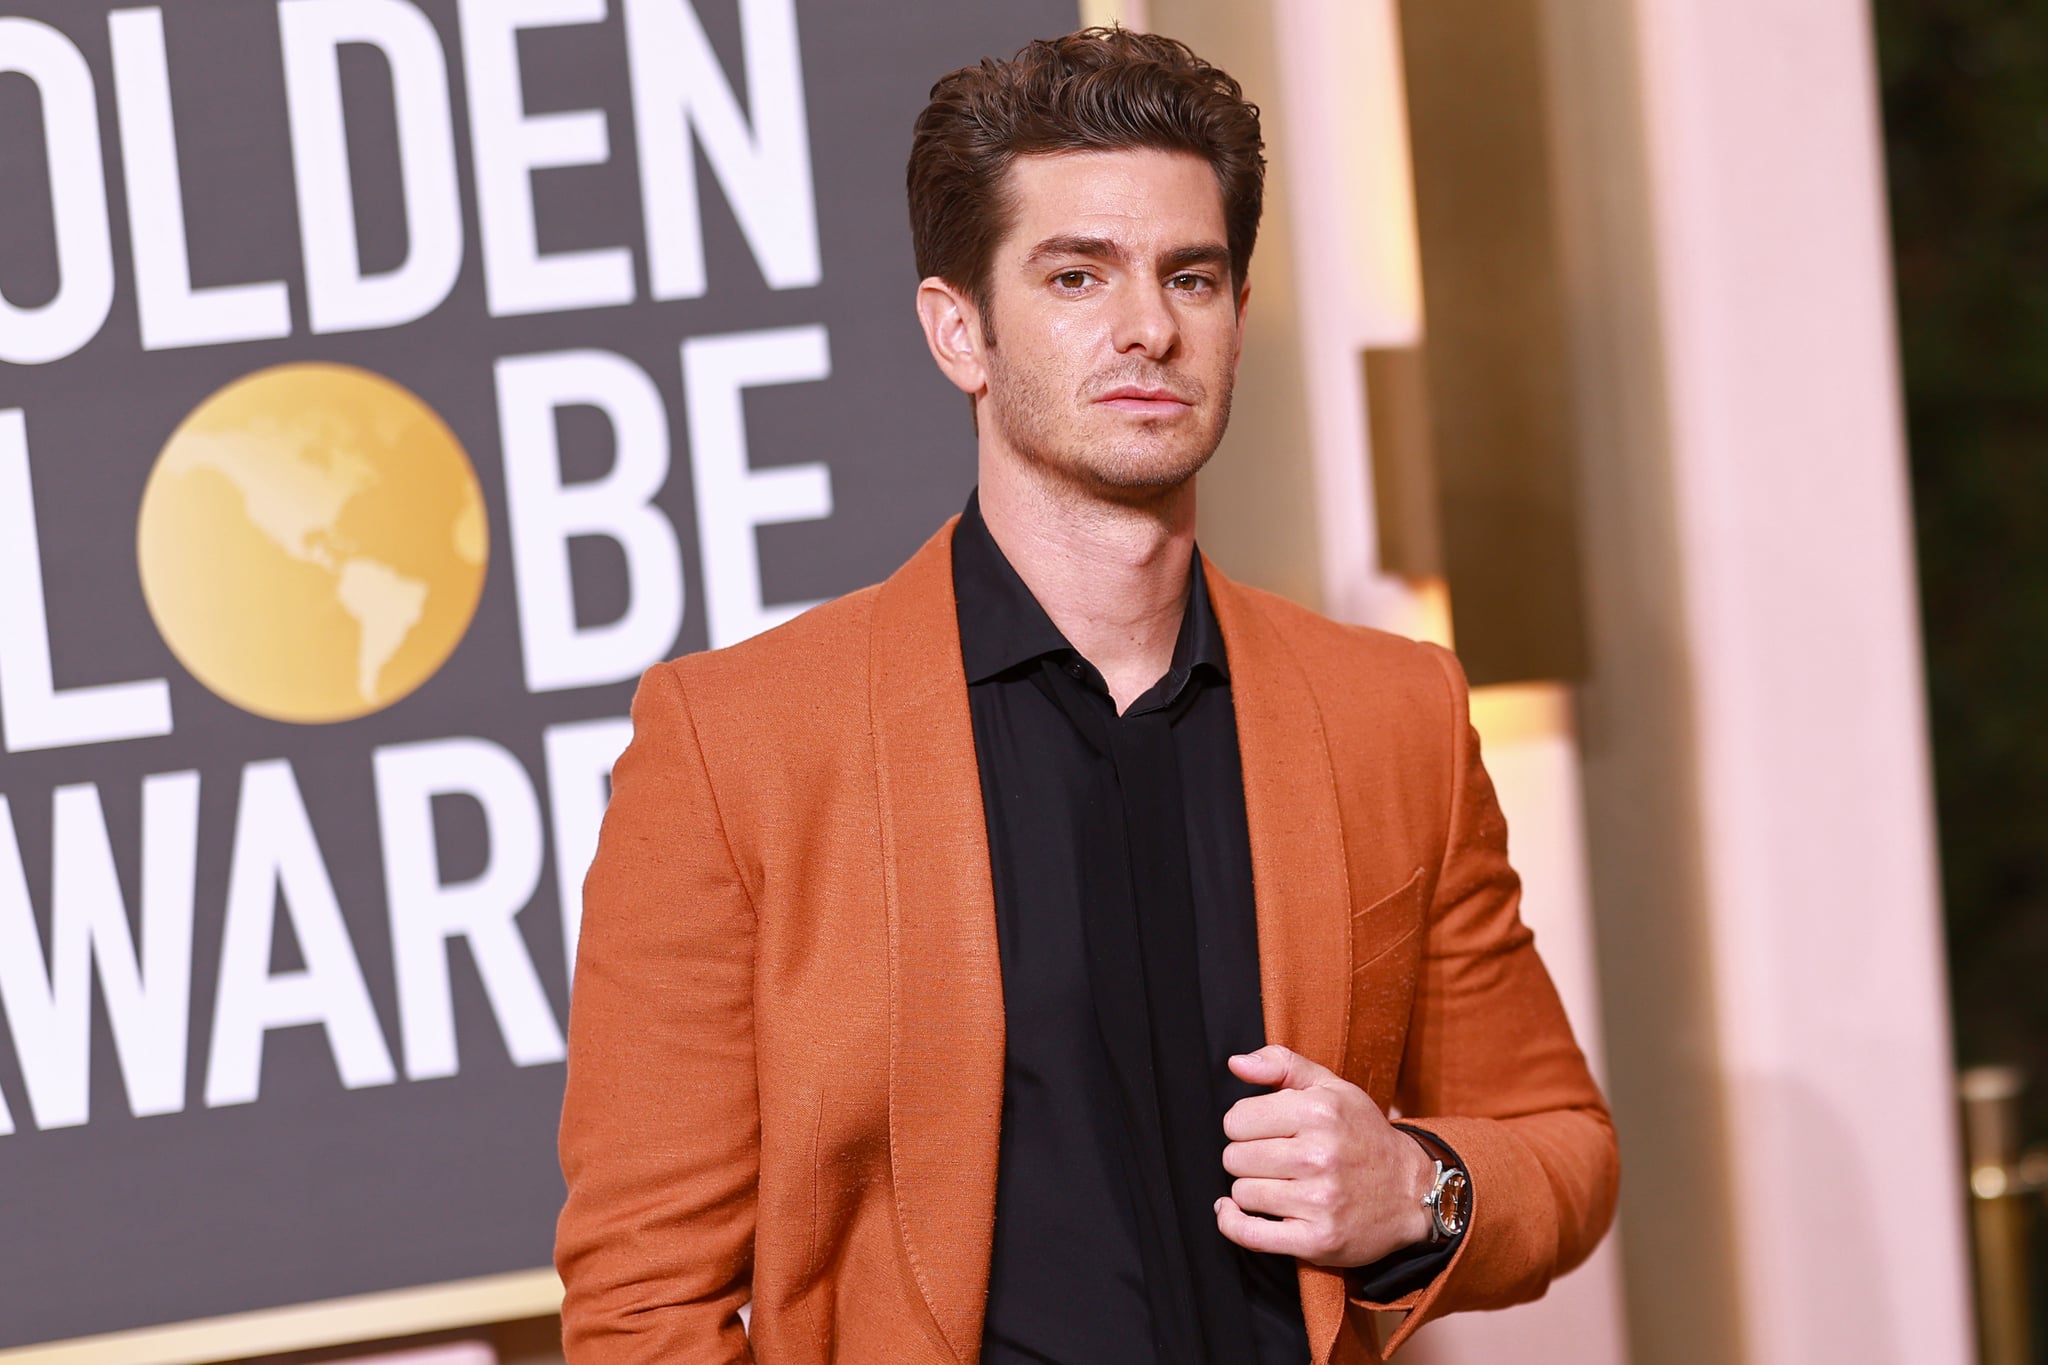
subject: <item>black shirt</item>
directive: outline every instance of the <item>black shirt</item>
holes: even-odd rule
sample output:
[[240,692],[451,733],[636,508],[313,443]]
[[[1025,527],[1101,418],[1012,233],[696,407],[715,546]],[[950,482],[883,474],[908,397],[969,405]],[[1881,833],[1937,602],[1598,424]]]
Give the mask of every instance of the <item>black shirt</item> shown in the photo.
[[[1260,1091],[1228,1074],[1227,1057],[1263,1046],[1253,879],[1228,663],[1197,559],[1170,668],[1119,717],[1100,673],[1066,641],[993,541],[972,497],[954,534],[954,584],[991,861],[1007,1033],[994,1237],[982,1359],[989,1365],[1300,1364],[1310,1358],[1293,1259],[1243,1251],[1217,1232],[1211,1205],[1231,1184],[1221,1164],[1223,1114],[1237,1099]],[[1363,1272],[1375,1297],[1392,1297],[1428,1281],[1447,1257],[1410,1254]]]

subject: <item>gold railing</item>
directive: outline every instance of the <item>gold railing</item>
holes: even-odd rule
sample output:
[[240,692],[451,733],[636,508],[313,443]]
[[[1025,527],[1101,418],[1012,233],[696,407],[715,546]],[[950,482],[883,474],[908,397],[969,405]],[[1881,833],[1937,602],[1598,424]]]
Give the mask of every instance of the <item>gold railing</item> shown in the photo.
[[1959,1076],[1969,1186],[1981,1357],[1983,1365],[2034,1365],[2030,1292],[2030,1244],[2039,1196],[2048,1191],[2048,1147],[2022,1150],[2019,1100],[2027,1080],[2017,1067],[1993,1066],[1968,1069]]

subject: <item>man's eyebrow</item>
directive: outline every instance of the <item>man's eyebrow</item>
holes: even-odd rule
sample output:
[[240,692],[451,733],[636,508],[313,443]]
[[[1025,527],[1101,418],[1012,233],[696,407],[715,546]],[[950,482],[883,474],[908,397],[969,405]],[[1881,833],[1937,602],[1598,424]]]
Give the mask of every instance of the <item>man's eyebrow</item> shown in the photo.
[[1181,247],[1167,253],[1162,262],[1163,269],[1169,273],[1195,266],[1228,267],[1232,261],[1228,247],[1217,242]]
[[[1058,235],[1039,242],[1027,255],[1026,262],[1034,265],[1053,260],[1081,257],[1098,259],[1123,264],[1128,263],[1128,255],[1119,243],[1107,238],[1076,235]],[[1187,245],[1170,250],[1160,260],[1162,272],[1168,274],[1196,266],[1227,267],[1232,261],[1227,245],[1212,242]]]
[[1089,257],[1123,263],[1127,257],[1121,246],[1108,238],[1073,235],[1058,235],[1039,242],[1026,257],[1027,263],[1035,264],[1054,259],[1076,257]]

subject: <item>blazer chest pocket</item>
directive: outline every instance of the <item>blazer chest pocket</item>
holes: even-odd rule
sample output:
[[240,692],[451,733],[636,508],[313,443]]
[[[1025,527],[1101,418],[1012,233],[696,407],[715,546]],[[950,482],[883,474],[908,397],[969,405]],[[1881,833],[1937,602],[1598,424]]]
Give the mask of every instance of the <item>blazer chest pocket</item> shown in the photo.
[[1351,1010],[1345,1072],[1348,1078],[1368,1091],[1383,1108],[1389,1103],[1405,1045],[1418,974],[1424,911],[1425,871],[1418,867],[1404,885],[1353,913],[1351,925]]

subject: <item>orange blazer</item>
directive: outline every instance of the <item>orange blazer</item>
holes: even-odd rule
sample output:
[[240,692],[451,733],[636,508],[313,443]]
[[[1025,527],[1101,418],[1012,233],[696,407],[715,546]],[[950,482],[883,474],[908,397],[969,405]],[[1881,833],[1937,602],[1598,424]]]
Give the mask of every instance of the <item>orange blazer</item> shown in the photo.
[[[1005,1025],[988,849],[952,587],[950,522],[894,576],[738,646],[653,667],[633,700],[634,739],[621,759],[584,901],[559,1149],[569,1191],[557,1238],[566,1353],[572,1362],[967,1363],[978,1359],[994,1217]],[[1370,1308],[1409,1308],[1387,1351],[1431,1316],[1528,1300],[1589,1253],[1612,1219],[1618,1163],[1610,1119],[1519,913],[1503,820],[1469,725],[1464,675],[1444,650],[1330,620],[1227,579],[1203,561],[1230,664],[1245,785],[1266,1035],[1331,1068],[1451,1144],[1469,1167],[1476,1204],[1459,1252],[1430,1286],[1390,1306],[1351,1301],[1340,1271],[1300,1266],[1302,1304],[1317,1365],[1384,1359]]]

